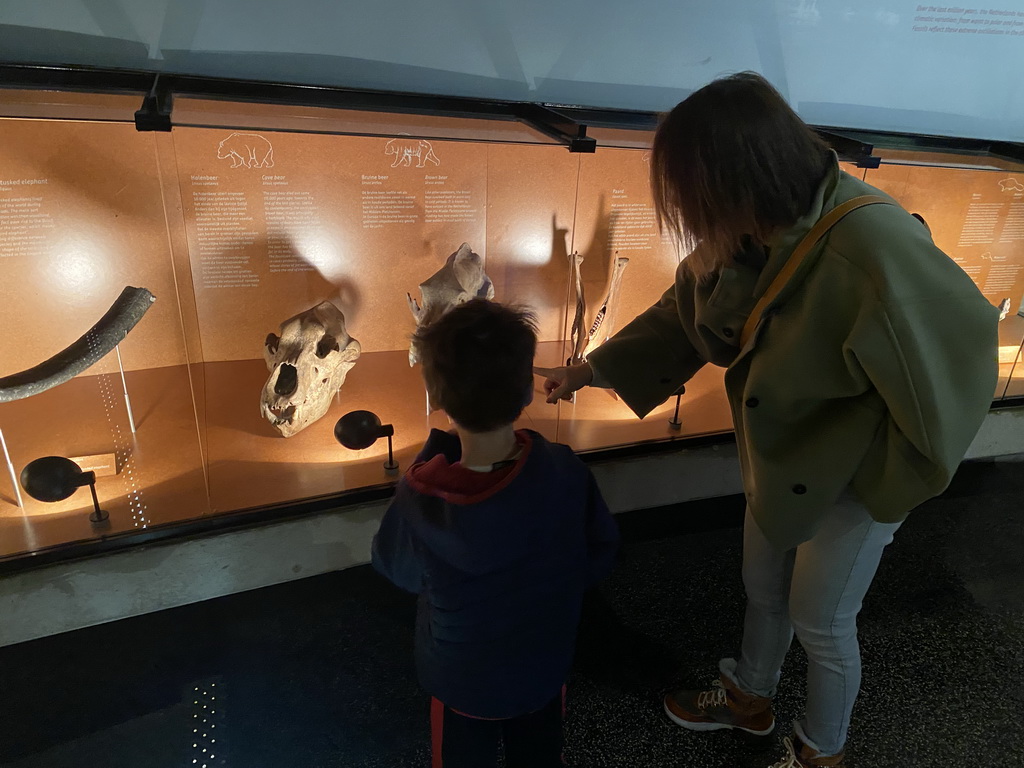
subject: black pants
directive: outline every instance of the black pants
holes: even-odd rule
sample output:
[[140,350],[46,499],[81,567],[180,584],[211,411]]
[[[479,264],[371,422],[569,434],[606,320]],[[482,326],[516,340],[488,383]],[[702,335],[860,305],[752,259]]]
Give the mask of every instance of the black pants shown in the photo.
[[495,720],[473,718],[450,709],[437,699],[431,699],[432,768],[494,768],[498,761],[499,748],[503,743],[506,768],[562,768],[564,690],[539,710],[516,718]]

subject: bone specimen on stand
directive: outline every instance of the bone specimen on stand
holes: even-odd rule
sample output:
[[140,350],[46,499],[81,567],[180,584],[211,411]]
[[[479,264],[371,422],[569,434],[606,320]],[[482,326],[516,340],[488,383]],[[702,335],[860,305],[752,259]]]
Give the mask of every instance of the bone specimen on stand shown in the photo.
[[630,260],[626,257],[617,257],[614,266],[607,293],[601,306],[595,315],[589,331],[589,345],[586,350],[585,355],[597,348],[613,334],[615,329],[615,318],[624,271]]
[[156,299],[146,288],[126,287],[109,309],[90,330],[62,351],[32,368],[0,378],[0,403],[19,400],[46,391],[67,381],[92,366],[117,346],[142,318]]
[[583,255],[575,252],[569,255],[570,266],[575,300],[575,312],[570,337],[572,349],[566,365],[573,365],[582,363],[585,359],[584,354],[588,340],[588,335],[585,329],[586,323],[586,309],[584,289],[581,271],[581,266],[584,259]]
[[318,420],[328,411],[333,397],[339,390],[361,352],[360,343],[347,332],[344,314],[331,302],[326,301],[283,322],[280,327],[280,335],[271,333],[266,337],[264,355],[270,374],[262,393],[261,414],[283,437],[290,437]]
[[[455,306],[475,298],[494,299],[494,290],[492,282],[485,272],[482,258],[469,247],[468,243],[464,243],[448,257],[444,266],[419,285],[422,305],[407,292],[407,299],[417,326],[430,325]],[[419,360],[415,342],[411,342],[409,353],[410,366],[415,365]]]
[[999,322],[1005,319],[1009,313],[1011,305],[1011,299],[1008,297],[1002,300],[998,306],[999,312]]

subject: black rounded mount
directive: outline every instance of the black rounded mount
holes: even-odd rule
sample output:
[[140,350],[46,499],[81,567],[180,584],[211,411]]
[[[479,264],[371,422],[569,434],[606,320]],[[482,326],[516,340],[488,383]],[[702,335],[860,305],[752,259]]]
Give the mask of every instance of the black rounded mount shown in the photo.
[[384,465],[386,471],[393,472],[397,470],[399,465],[394,460],[392,438],[394,434],[394,427],[390,424],[384,425],[375,413],[365,410],[356,410],[346,414],[339,419],[334,428],[334,434],[339,443],[350,450],[363,450],[373,445],[378,438],[388,437],[388,460]]
[[48,456],[34,460],[24,467],[20,476],[21,485],[32,498],[49,503],[61,501],[70,497],[78,488],[89,485],[94,503],[94,510],[90,517],[92,522],[101,522],[108,518],[108,513],[100,508],[95,489],[96,474],[91,471],[83,471],[79,465],[70,459],[59,456]]

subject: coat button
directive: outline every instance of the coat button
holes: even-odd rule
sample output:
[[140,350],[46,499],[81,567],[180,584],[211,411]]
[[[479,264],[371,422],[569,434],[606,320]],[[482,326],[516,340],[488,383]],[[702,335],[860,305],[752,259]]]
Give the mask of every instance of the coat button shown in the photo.
[[727,338],[733,338],[735,331],[730,327],[725,327],[722,331],[723,335]]
[[750,408],[756,408],[759,404],[759,400],[755,397],[751,397],[745,401],[745,405]]
[[802,484],[797,484],[792,487],[792,491],[794,494],[801,495],[805,494],[807,490],[806,486]]

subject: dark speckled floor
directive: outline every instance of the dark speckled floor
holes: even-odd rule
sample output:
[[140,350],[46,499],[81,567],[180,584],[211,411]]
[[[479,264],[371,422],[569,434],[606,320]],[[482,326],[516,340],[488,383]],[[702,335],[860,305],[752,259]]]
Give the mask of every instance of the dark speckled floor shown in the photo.
[[[411,656],[412,602],[364,567],[0,649],[0,765],[11,768],[304,768],[396,768],[428,765],[427,700],[415,686]],[[926,504],[905,524],[887,553],[860,619],[866,682],[852,722],[848,764],[854,768],[909,766],[1024,766],[1024,463],[965,464],[947,495]],[[566,754],[571,766],[765,768],[778,757],[778,740],[748,744],[727,733],[691,734],[673,726],[661,715],[657,686],[707,682],[719,657],[736,649],[742,612],[739,529],[699,530],[739,519],[736,499],[630,516],[620,519],[628,547],[605,592],[625,623],[678,650],[678,658],[650,687],[628,683],[646,671],[600,641],[611,636],[604,618],[587,620],[589,642],[571,684]],[[789,655],[776,706],[783,724],[798,715],[805,658],[797,645]]]

